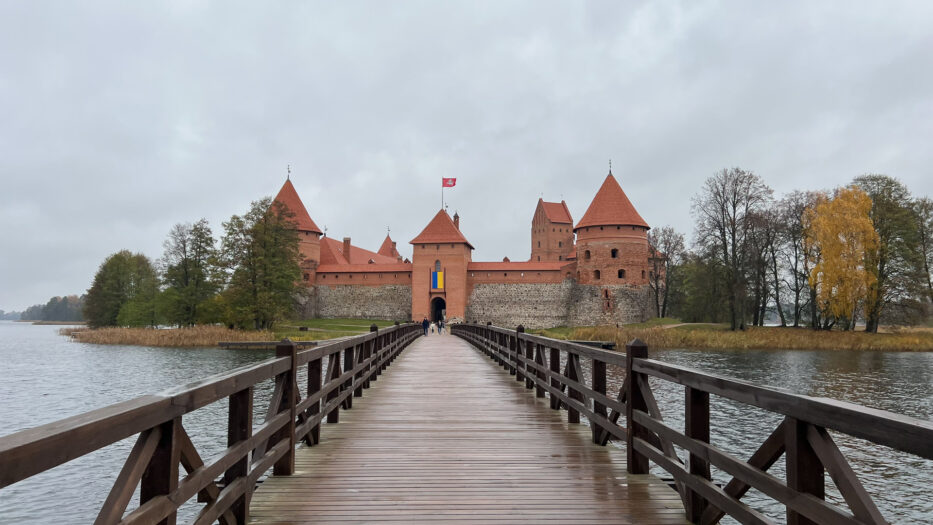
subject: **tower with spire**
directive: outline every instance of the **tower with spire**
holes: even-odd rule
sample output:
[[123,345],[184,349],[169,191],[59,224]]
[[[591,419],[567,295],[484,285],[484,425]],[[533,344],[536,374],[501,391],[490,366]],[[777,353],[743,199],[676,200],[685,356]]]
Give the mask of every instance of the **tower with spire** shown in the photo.
[[606,285],[648,285],[649,269],[647,233],[650,227],[639,214],[615,178],[610,171],[582,218],[574,228],[576,238],[577,282],[581,284]]

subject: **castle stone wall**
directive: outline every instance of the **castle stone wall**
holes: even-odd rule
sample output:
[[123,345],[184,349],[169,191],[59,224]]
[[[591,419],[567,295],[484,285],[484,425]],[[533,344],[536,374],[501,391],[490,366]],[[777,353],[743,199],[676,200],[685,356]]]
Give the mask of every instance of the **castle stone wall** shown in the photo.
[[336,286],[315,285],[310,290],[302,310],[303,315],[308,318],[357,318],[407,321],[411,319],[411,309],[412,301],[411,286],[405,285],[364,286],[344,285]]
[[545,328],[567,324],[568,304],[572,294],[573,283],[569,279],[559,283],[475,284],[470,295],[466,312],[466,321],[474,321],[482,323],[491,322],[498,326],[513,328],[520,324],[527,328]]
[[468,302],[466,320],[482,323],[491,322],[496,325],[511,328],[521,324],[527,328],[542,328],[571,325],[583,326],[596,325],[610,325],[641,322],[651,317],[649,286],[616,285],[598,286],[577,284],[569,279],[557,284],[475,284]]
[[650,290],[648,285],[598,285],[574,284],[568,303],[568,324],[580,326],[599,325],[610,325],[641,322],[650,318]]

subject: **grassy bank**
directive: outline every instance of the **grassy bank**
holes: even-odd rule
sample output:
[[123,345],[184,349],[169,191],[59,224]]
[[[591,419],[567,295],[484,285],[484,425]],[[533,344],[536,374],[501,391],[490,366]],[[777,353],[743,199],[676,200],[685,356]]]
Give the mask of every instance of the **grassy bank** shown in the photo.
[[858,350],[903,351],[933,351],[933,331],[923,330],[905,330],[876,334],[870,334],[862,332],[816,331],[804,328],[774,327],[755,327],[742,331],[731,332],[727,326],[715,324],[690,324],[665,328],[659,323],[653,324],[649,322],[636,325],[625,325],[621,327],[600,326],[571,328],[565,327],[536,331],[545,336],[561,339],[614,341],[620,348],[636,337],[655,348],[742,349]]
[[[279,324],[274,331],[276,341],[287,337],[294,341],[306,341],[321,340],[358,335],[369,332],[371,325],[376,324],[379,329],[394,325],[394,321],[363,319],[310,319],[312,320],[287,321]],[[301,330],[302,326],[307,330]]]
[[260,331],[230,330],[221,326],[195,326],[197,327],[170,329],[133,328],[114,327],[93,329],[85,328],[63,328],[58,332],[80,342],[95,344],[151,346],[166,347],[215,347],[219,341],[269,341],[275,339],[272,332]]
[[369,332],[372,323],[381,328],[393,325],[391,321],[350,319],[317,319],[313,320],[289,321],[281,323],[272,331],[230,330],[221,326],[199,326],[187,328],[160,329],[142,328],[123,328],[117,327],[93,329],[72,326],[58,330],[60,334],[71,337],[80,342],[95,344],[130,345],[170,347],[214,347],[221,341],[276,341],[286,338],[296,341],[316,341],[357,335]]

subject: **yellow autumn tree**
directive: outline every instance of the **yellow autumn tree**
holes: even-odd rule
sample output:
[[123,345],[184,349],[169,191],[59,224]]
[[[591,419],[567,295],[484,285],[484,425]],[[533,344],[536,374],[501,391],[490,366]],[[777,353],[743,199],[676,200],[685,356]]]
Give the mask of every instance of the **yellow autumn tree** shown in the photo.
[[814,247],[809,278],[810,284],[816,291],[816,298],[824,318],[831,318],[841,323],[847,329],[853,327],[859,306],[864,304],[868,289],[874,283],[875,277],[865,263],[866,257],[878,249],[878,236],[874,228],[869,214],[872,204],[870,197],[863,191],[853,186],[837,189],[832,198],[821,198],[804,212],[805,233],[806,241]]

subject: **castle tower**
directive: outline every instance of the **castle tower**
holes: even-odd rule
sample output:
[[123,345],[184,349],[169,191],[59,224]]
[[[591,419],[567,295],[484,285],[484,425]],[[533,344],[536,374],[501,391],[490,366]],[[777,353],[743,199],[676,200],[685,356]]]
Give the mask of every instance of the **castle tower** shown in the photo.
[[314,283],[314,273],[321,260],[320,250],[320,239],[322,232],[313,221],[307,211],[290,180],[286,180],[274,200],[282,204],[294,214],[293,219],[296,223],[299,236],[299,249],[302,259],[301,265],[304,282],[309,285]]
[[443,315],[447,320],[464,319],[467,300],[467,266],[470,262],[473,248],[446,211],[441,209],[418,236],[409,242],[413,245],[412,268],[412,317],[416,322],[425,317],[431,320],[436,320]]
[[545,202],[540,197],[532,220],[531,237],[532,244],[530,261],[534,262],[567,260],[573,249],[574,238],[572,217],[564,200],[559,203]]
[[396,242],[392,240],[388,232],[383,242],[377,253],[384,256],[394,258],[401,263],[402,258],[396,247]]
[[610,171],[582,219],[573,230],[576,234],[577,281],[582,284],[603,285],[647,285],[649,278],[649,254],[647,236],[649,226],[638,213]]

